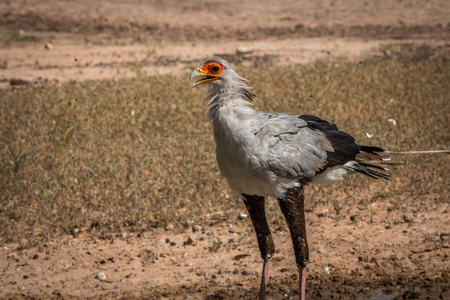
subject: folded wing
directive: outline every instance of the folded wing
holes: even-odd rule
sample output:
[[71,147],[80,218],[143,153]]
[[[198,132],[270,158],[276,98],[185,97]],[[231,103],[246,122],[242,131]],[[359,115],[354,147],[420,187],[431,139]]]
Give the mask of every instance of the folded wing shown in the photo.
[[261,144],[266,151],[262,151],[264,162],[272,172],[279,176],[291,178],[297,178],[305,182],[312,181],[314,177],[326,172],[338,172],[355,171],[374,178],[389,179],[389,175],[381,172],[388,169],[368,162],[369,161],[383,162],[382,149],[377,147],[360,146],[355,143],[355,139],[350,135],[338,130],[337,126],[315,116],[305,115],[295,116],[284,114],[265,114],[265,124],[255,134],[261,139]]

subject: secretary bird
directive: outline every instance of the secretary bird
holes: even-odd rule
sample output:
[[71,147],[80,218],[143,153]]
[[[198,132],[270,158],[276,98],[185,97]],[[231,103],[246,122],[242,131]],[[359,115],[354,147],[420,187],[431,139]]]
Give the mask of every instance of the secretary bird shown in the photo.
[[386,152],[382,148],[358,145],[351,135],[338,130],[337,126],[317,117],[309,115],[291,115],[284,113],[268,113],[256,111],[250,107],[254,94],[248,89],[249,81],[238,75],[226,60],[219,59],[208,59],[190,74],[192,88],[204,83],[209,89],[209,106],[208,117],[213,125],[213,131],[216,144],[216,157],[220,171],[225,177],[233,192],[241,195],[251,218],[256,234],[263,263],[259,299],[264,300],[268,278],[268,270],[275,248],[265,213],[265,197],[271,196],[276,198],[290,230],[296,261],[299,271],[299,289],[300,299],[305,299],[306,268],[309,259],[304,206],[304,186],[308,184],[321,183],[331,183],[344,179],[348,174],[357,172],[376,179],[391,179],[387,173],[388,169],[379,165],[390,159],[386,156],[400,152]]

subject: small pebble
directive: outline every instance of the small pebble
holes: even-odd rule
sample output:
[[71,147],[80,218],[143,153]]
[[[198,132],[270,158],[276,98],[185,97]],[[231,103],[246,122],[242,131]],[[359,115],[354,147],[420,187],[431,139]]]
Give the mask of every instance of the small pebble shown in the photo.
[[403,215],[403,218],[404,222],[408,223],[411,222],[412,222],[412,218],[411,217],[407,215]]
[[106,276],[104,272],[100,272],[98,273],[97,273],[95,277],[97,277],[95,278],[101,281],[105,281],[106,280]]
[[173,241],[171,242],[170,243],[171,246],[175,246],[176,244],[177,243]]
[[248,215],[246,214],[241,214],[243,213],[239,214],[238,218],[242,220],[243,219],[248,218]]
[[203,230],[202,229],[202,227],[198,225],[194,225],[192,228],[193,233],[194,232]]
[[325,209],[316,216],[320,217],[324,217],[328,214],[329,210],[327,209]]
[[182,244],[187,245],[193,245],[194,243],[194,242],[191,237],[188,237],[187,241],[186,241]]

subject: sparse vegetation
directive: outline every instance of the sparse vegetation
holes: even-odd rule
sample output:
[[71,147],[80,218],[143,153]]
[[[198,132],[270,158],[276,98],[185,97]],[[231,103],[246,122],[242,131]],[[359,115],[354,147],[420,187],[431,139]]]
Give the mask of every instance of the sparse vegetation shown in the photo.
[[4,32],[0,33],[1,41],[0,46],[5,47],[3,46],[8,46],[13,43],[33,43],[42,41],[41,37],[35,34],[25,33],[27,32],[21,31],[13,31],[9,32]]
[[[191,89],[185,74],[179,77],[142,75],[135,79],[92,81],[35,88],[0,90],[0,202],[0,241],[34,242],[76,229],[101,234],[126,230],[146,230],[150,227],[177,224],[217,211],[236,211],[243,206],[237,198],[229,198],[229,190],[216,165],[211,127],[206,119],[204,90]],[[450,149],[449,118],[450,64],[444,56],[432,59],[416,57],[397,59],[372,59],[358,64],[341,61],[317,63],[289,68],[262,64],[239,72],[252,81],[256,95],[255,107],[260,110],[316,115],[338,124],[340,128],[356,137],[359,143],[381,145],[390,150]],[[361,201],[364,206],[381,197],[391,197],[395,206],[407,205],[420,197],[436,204],[448,201],[448,156],[399,157],[403,165],[393,169],[393,183],[386,184],[357,176],[337,186],[309,187],[309,208],[326,205],[339,216]],[[267,210],[278,209],[272,201]],[[388,119],[396,119],[395,127]],[[370,140],[366,132],[375,135]],[[423,203],[424,209],[431,203]]]
[[212,245],[208,248],[209,252],[214,253],[218,252],[223,243],[223,241],[222,240],[218,238],[218,239],[212,241]]

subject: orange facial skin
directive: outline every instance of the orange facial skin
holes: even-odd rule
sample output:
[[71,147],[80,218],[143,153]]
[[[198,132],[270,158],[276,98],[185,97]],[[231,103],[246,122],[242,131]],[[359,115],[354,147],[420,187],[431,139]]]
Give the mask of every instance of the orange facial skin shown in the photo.
[[204,65],[201,66],[192,72],[190,76],[190,81],[193,82],[192,87],[195,87],[199,85],[204,83],[216,81],[221,79],[220,76],[222,73],[226,68],[222,64],[215,62],[209,62]]
[[197,72],[204,76],[210,76],[210,78],[204,80],[204,82],[214,81],[220,79],[220,74],[225,70],[224,66],[218,63],[214,62],[210,62],[205,65],[198,68]]

